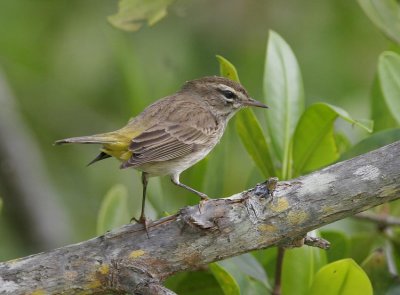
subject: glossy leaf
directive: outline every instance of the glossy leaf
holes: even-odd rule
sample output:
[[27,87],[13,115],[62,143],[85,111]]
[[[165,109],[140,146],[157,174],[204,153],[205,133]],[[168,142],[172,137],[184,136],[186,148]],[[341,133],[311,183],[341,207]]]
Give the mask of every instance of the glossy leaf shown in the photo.
[[236,69],[232,63],[225,58],[220,55],[217,55],[216,57],[219,63],[220,67],[220,75],[227,78],[237,82],[240,82],[238,74]]
[[390,285],[394,284],[394,280],[392,276],[389,272],[388,264],[385,252],[382,248],[378,248],[378,249],[372,252],[372,253],[361,265],[371,281],[374,291],[374,295],[385,295]]
[[321,249],[310,247],[303,247],[299,248],[286,250],[283,264],[282,281],[282,295],[290,295],[294,294],[299,295],[307,295],[315,274],[317,270],[326,264],[326,253]]
[[253,254],[256,258],[262,265],[267,273],[270,280],[269,283],[272,280],[275,272],[276,260],[278,251],[278,247],[272,247],[264,250],[260,250],[253,252]]
[[[185,182],[183,183],[190,183],[192,187],[200,189],[201,191],[205,189],[205,181],[207,173],[207,170],[209,162],[209,158],[207,156],[206,158],[199,162],[195,165],[186,171],[182,178]],[[198,203],[198,198],[197,196],[193,196],[196,203]]]
[[377,76],[374,80],[371,95],[371,118],[374,123],[374,132],[376,132],[387,129],[396,127],[397,125],[396,121],[393,117],[391,112],[388,107],[382,92],[381,84]]
[[379,58],[378,67],[378,74],[383,96],[390,112],[398,124],[400,124],[400,56],[393,52],[388,51],[381,54]]
[[388,244],[386,244],[386,247],[391,251],[389,252],[390,256],[389,257],[391,266],[395,266],[393,267],[398,270],[400,269],[400,229],[397,227],[393,227],[393,234],[389,239]]
[[252,278],[248,278],[244,286],[240,286],[241,292],[241,294],[251,295],[255,295],[266,294],[266,295],[271,294],[270,290],[265,287],[260,281],[254,280]]
[[208,271],[194,271],[192,272],[188,272],[180,273],[168,278],[165,283],[165,286],[180,295],[225,295],[221,288],[218,282],[212,273]]
[[333,124],[337,117],[337,113],[328,106],[324,104],[315,104],[307,109],[302,116],[296,129],[293,141],[293,160],[294,176],[302,175],[302,173],[311,171],[333,162],[337,159],[339,155],[334,138]]
[[215,278],[218,282],[225,295],[240,295],[240,290],[239,286],[236,281],[229,273],[225,268],[220,265],[216,263],[213,263],[209,265],[210,269]]
[[338,152],[340,155],[348,151],[352,146],[352,144],[349,139],[344,133],[340,132],[334,132],[334,136]]
[[351,235],[350,240],[349,257],[353,257],[351,258],[354,259],[356,263],[362,263],[370,253],[371,252],[373,243],[377,240],[377,235],[371,235],[370,233],[366,232],[362,232]]
[[329,251],[326,251],[326,255],[328,259],[329,262],[335,261],[349,256],[350,239],[349,241],[349,239],[343,232],[331,230],[323,230],[325,231],[321,231],[321,237],[329,241],[331,245]]
[[292,51],[283,38],[273,31],[270,31],[266,54],[266,59],[264,71],[263,87],[266,104],[271,108],[267,115],[267,125],[271,139],[275,154],[282,163],[283,167],[282,177],[286,179],[290,163],[290,146],[293,134],[298,121],[304,109],[304,98],[302,78],[297,61]]
[[[393,236],[392,234],[389,241],[386,240],[385,250],[385,254],[388,266],[390,265],[391,272],[400,270],[400,231],[398,227],[393,227]],[[400,283],[396,276],[391,276],[392,283],[389,289],[384,295],[395,295],[400,294]],[[374,279],[374,277],[371,278]],[[380,283],[382,282],[377,282]]]
[[338,107],[323,103],[316,103],[309,107],[303,114],[300,119],[295,132],[293,140],[293,161],[294,177],[310,171],[320,168],[333,162],[338,159],[339,155],[338,149],[336,145],[334,133],[334,122],[339,117],[370,132],[372,131],[372,124],[370,121],[363,124],[351,118],[347,112]]
[[99,235],[103,234],[107,231],[127,223],[130,217],[128,212],[127,199],[127,192],[126,188],[122,185],[114,185],[108,192],[104,198],[102,202],[98,216],[97,225],[97,234]]
[[241,294],[248,294],[256,290],[260,292],[264,293],[268,292],[271,288],[268,281],[267,275],[263,267],[257,259],[253,255],[249,254],[244,254],[239,256],[230,258],[217,263],[226,269],[235,279],[238,284],[240,288]]
[[354,157],[368,152],[379,148],[386,145],[394,142],[400,140],[400,129],[398,128],[396,129],[390,129],[378,132],[372,135],[361,141],[355,145],[345,153],[341,156],[341,160],[349,159]]
[[[252,109],[247,109],[239,112],[236,116],[236,125],[238,133],[248,153],[254,161],[255,164],[260,170],[265,177],[276,176],[274,167],[266,140],[260,124]],[[220,75],[238,82],[240,81],[236,69],[233,64],[223,57],[218,55],[217,58],[220,65]]]
[[114,15],[109,16],[108,20],[111,24],[120,29],[128,31],[136,31],[140,29],[145,22],[150,26],[155,24],[167,15],[167,8],[175,0],[154,0],[150,1],[134,0],[119,0],[119,6],[118,13]]
[[367,132],[371,133],[373,130],[373,122],[372,120],[364,119],[354,120],[348,113],[348,112],[339,107],[333,105],[327,104],[326,105],[328,106],[337,113],[339,117],[351,124],[365,130]]
[[311,290],[308,294],[313,295],[318,295],[322,294],[327,295],[352,295],[356,294],[371,295],[373,294],[371,283],[368,277],[359,265],[351,259],[344,259],[332,263],[325,266],[319,270],[314,279]]
[[400,45],[400,8],[398,3],[394,0],[358,0],[360,5],[366,14],[377,27],[390,39]]
[[276,175],[275,169],[271,158],[269,148],[265,139],[264,134],[261,127],[259,122],[251,110],[245,110],[240,113],[237,118],[236,123],[237,130],[242,142],[246,149],[246,150],[253,160],[255,164],[260,170],[264,177],[270,177]]

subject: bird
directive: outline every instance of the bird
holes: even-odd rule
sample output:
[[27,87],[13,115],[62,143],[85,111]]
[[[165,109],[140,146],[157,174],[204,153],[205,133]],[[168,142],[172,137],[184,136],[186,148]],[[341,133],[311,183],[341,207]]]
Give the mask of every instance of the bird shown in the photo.
[[55,145],[74,143],[91,144],[101,144],[100,154],[87,165],[112,157],[116,158],[121,161],[120,169],[133,168],[141,171],[141,179],[143,187],[142,194],[141,214],[139,219],[131,218],[144,225],[147,233],[145,210],[145,203],[147,186],[150,177],[161,176],[170,176],[171,182],[201,197],[200,204],[209,199],[206,194],[180,182],[180,174],[187,169],[204,158],[219,142],[229,121],[237,111],[246,107],[252,107],[269,108],[266,105],[250,97],[245,88],[238,82],[220,76],[209,76],[188,81],[175,93],[160,99],[148,106],[137,116],[129,120],[125,126],[117,130],[99,134],[62,139],[56,141]]

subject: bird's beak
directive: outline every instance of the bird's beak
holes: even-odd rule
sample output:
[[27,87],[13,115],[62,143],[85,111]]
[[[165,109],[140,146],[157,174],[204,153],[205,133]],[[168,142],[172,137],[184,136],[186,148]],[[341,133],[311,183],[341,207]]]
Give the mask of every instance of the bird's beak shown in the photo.
[[243,105],[248,106],[258,107],[265,108],[269,108],[268,106],[258,101],[251,98],[247,99],[249,100],[243,101]]

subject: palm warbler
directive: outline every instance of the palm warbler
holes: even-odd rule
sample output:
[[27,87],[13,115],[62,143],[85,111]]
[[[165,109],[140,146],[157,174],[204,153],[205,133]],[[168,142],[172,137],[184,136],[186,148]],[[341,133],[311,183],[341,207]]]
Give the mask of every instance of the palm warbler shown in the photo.
[[145,209],[146,190],[149,177],[156,176],[169,175],[173,183],[196,194],[203,200],[207,200],[207,195],[192,188],[180,182],[179,177],[182,172],[204,158],[215,146],[222,136],[229,120],[237,111],[246,106],[251,106],[267,108],[264,104],[249,97],[247,92],[242,85],[229,79],[213,76],[215,77],[206,77],[186,82],[178,92],[157,101],[149,106],[140,114],[129,121],[127,125],[115,131],[87,136],[69,138],[56,141],[55,144],[73,143],[102,144],[101,152],[90,164],[113,156],[122,161],[121,168],[132,167],[141,171],[143,187],[141,214],[138,221],[146,226]]

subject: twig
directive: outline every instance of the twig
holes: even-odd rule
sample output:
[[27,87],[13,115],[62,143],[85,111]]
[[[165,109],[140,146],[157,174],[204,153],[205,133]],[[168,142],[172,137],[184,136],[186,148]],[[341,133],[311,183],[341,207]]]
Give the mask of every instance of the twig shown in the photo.
[[278,247],[278,251],[277,256],[275,274],[274,287],[272,293],[272,295],[281,295],[281,280],[283,267],[283,263],[285,251],[285,248],[281,247]]
[[308,246],[317,247],[324,250],[328,250],[330,247],[330,242],[322,238],[316,237],[306,236],[304,240],[304,244]]
[[388,215],[380,215],[368,212],[361,212],[353,216],[355,218],[372,222],[377,223],[379,227],[385,227],[396,226],[400,226],[400,218],[398,218]]

